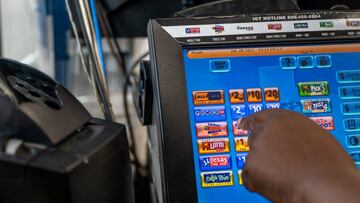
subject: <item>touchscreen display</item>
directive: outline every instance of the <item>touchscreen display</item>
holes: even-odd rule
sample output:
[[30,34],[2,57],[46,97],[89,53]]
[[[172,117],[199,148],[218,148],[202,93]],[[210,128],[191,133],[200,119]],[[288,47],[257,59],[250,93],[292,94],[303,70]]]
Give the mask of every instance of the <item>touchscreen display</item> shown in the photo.
[[[320,44],[318,45],[307,45],[260,47],[236,47],[216,49],[187,49],[183,51],[186,76],[187,92],[191,126],[191,130],[198,198],[200,203],[238,202],[249,203],[256,203],[269,202],[257,194],[249,193],[242,184],[241,174],[249,151],[248,141],[249,132],[239,128],[236,123],[238,119],[262,110],[274,108],[288,109],[304,114],[333,135],[349,153],[356,163],[360,163],[360,44]],[[303,140],[302,144],[306,144],[307,140]]]

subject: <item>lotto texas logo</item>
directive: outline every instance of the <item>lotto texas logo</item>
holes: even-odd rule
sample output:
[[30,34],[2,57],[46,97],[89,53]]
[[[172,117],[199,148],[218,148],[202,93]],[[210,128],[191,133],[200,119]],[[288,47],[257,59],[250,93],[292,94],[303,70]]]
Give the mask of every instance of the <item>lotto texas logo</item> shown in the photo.
[[271,30],[282,30],[282,24],[278,23],[274,24],[268,24],[268,29]]
[[230,155],[223,155],[219,156],[202,156],[199,158],[200,168],[202,171],[213,170],[220,170],[231,169],[231,164]]
[[330,116],[325,116],[327,117],[308,117],[316,123],[321,127],[326,130],[333,130],[335,129],[334,124],[334,118]]
[[227,122],[210,122],[206,123],[198,123],[196,124],[196,128],[197,136],[200,137],[204,137],[223,136],[227,136],[228,134],[227,126]]
[[218,25],[216,25],[213,27],[212,28],[215,32],[217,34],[223,33],[225,30],[224,26]]
[[200,32],[200,27],[188,27],[190,28],[185,28],[185,33],[188,34],[199,34]]
[[228,138],[220,138],[218,139],[204,139],[198,140],[198,146],[199,152],[200,154],[219,153],[226,153],[230,151],[229,140]]
[[303,113],[324,113],[331,112],[331,110],[330,99],[311,99],[309,100],[301,100],[302,105],[302,109]]

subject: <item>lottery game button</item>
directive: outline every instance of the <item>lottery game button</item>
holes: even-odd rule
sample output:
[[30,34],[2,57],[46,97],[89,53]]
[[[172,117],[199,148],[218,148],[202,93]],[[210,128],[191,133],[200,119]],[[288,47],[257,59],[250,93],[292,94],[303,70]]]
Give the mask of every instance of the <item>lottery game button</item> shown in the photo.
[[249,88],[251,89],[247,89],[246,92],[247,99],[249,103],[257,103],[262,102],[262,92],[261,88]]
[[247,153],[241,153],[236,155],[237,165],[238,169],[243,169],[245,165],[247,155],[249,154]]
[[231,112],[232,120],[237,120],[246,116],[247,114],[246,108],[245,105],[232,105],[231,108]]
[[347,103],[343,103],[341,106],[342,113],[345,115],[360,115],[360,102],[345,102]]
[[302,112],[305,113],[327,113],[331,112],[331,108],[330,99],[326,98],[322,99],[311,99],[301,100],[302,108]]
[[244,137],[236,137],[234,138],[235,144],[235,148],[237,152],[247,152],[249,151],[248,138],[247,136],[242,136]]
[[265,101],[268,102],[276,102],[280,101],[280,93],[278,88],[274,87],[275,88],[266,88],[264,89]]
[[217,155],[215,156],[200,156],[199,160],[200,170],[203,171],[225,170],[232,168],[231,159],[230,155]]
[[226,153],[230,152],[229,138],[214,138],[210,139],[200,139],[197,141],[198,145],[199,154],[209,154],[222,153]]
[[214,137],[227,136],[228,134],[228,130],[227,122],[208,122],[206,123],[197,123],[196,126],[197,137],[201,138],[208,137]]
[[264,110],[264,105],[262,104],[249,104],[248,106],[248,110],[249,114],[253,114],[261,111]]
[[239,185],[243,185],[242,171],[243,170],[238,170],[238,171]]
[[314,96],[325,96],[329,95],[329,83],[326,81],[320,81],[318,82],[302,82],[298,83],[298,85],[299,93],[301,97]]
[[222,90],[213,90],[211,91],[194,91],[193,94],[193,101],[194,105],[198,106],[199,105],[211,105],[224,104],[224,91]]
[[360,97],[360,86],[347,86],[343,87],[339,87],[339,95],[341,98],[342,99],[359,99]]
[[250,133],[246,130],[241,129],[238,125],[238,122],[237,121],[233,121],[232,124],[233,132],[234,136],[242,136],[247,135]]
[[229,90],[230,103],[233,104],[243,103],[245,102],[244,91],[243,89],[233,89]]
[[331,116],[326,116],[322,117],[308,117],[316,123],[321,127],[326,130],[330,131],[335,129],[334,122],[334,118]]
[[194,117],[196,122],[204,122],[221,121],[225,121],[226,119],[226,117],[225,106],[210,106],[208,107],[195,107],[194,110]]
[[230,186],[234,185],[233,176],[233,172],[231,171],[220,171],[216,172],[206,172],[200,173],[201,179],[201,183],[202,187],[206,188],[213,187],[217,187]]
[[266,103],[266,109],[280,109],[280,105],[281,107],[280,103]]
[[338,83],[359,83],[360,81],[360,70],[346,70],[342,71],[338,71],[336,74],[336,76]]

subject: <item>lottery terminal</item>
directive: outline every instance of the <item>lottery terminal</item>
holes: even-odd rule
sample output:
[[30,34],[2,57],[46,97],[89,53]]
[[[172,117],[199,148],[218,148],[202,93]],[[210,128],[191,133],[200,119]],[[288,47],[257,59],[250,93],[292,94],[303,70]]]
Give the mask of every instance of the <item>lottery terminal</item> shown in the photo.
[[[261,14],[251,14],[227,17],[177,18],[151,20],[148,27],[151,67],[148,72],[153,91],[152,122],[149,126],[151,138],[153,190],[158,202],[185,202],[216,203],[220,202],[265,203],[269,201],[259,195],[250,192],[245,189],[241,175],[249,151],[248,140],[251,133],[240,128],[236,121],[244,117],[266,109],[287,109],[304,115],[332,134],[360,168],[360,12],[313,12],[301,12]],[[307,140],[303,140],[302,144],[306,145]]]

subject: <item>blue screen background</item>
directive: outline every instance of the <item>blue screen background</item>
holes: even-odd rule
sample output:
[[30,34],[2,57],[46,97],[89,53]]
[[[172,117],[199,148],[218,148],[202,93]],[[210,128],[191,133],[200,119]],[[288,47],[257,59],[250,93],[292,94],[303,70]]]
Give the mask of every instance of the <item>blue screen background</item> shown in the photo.
[[[223,72],[215,73],[210,71],[209,62],[215,58],[190,59],[187,55],[188,49],[184,49],[183,53],[185,65],[186,81],[189,111],[190,115],[191,133],[193,144],[193,149],[197,190],[199,203],[217,203],[221,202],[254,203],[264,203],[269,201],[258,195],[248,192],[243,186],[239,185],[236,161],[236,155],[234,143],[234,136],[232,132],[231,106],[228,91],[232,89],[263,88],[270,87],[278,87],[280,91],[280,100],[281,108],[288,109],[301,113],[301,105],[300,100],[305,98],[300,96],[297,84],[300,82],[329,81],[330,96],[314,97],[304,97],[309,99],[324,98],[331,98],[332,113],[310,114],[306,114],[306,116],[333,116],[335,121],[335,130],[330,131],[347,151],[345,135],[352,133],[345,133],[342,120],[353,116],[344,116],[341,111],[341,102],[343,102],[339,97],[338,89],[339,85],[336,78],[336,72],[340,70],[353,70],[360,69],[360,53],[331,53],[292,55],[290,56],[303,56],[330,55],[332,60],[332,67],[322,69],[318,68],[306,69],[283,70],[280,66],[279,58],[283,56],[261,56],[220,58],[230,60],[231,68],[230,72]],[[234,185],[232,186],[205,188],[201,187],[201,182],[199,164],[199,157],[194,116],[194,108],[192,96],[193,91],[200,91],[202,90],[224,90],[226,112],[231,151],[232,169],[234,177]],[[306,144],[306,139],[304,142],[298,144]]]

